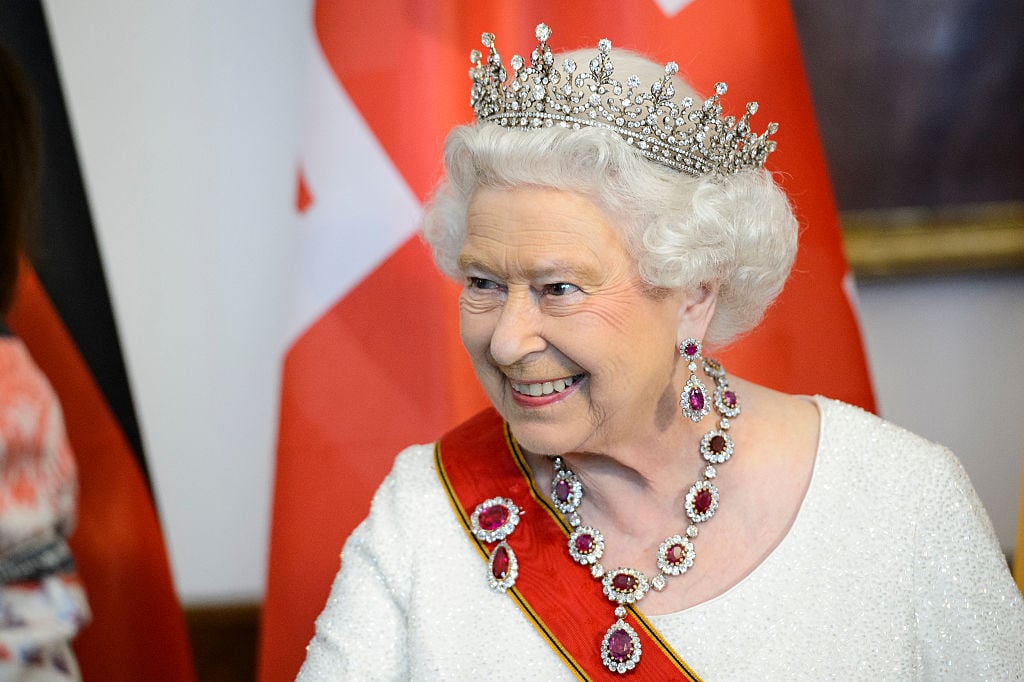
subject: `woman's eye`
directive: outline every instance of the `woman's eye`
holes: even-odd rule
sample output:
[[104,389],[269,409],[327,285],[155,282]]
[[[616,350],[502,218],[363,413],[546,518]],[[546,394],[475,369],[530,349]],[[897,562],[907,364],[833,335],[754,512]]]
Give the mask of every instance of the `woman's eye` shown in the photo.
[[497,284],[490,280],[484,278],[471,276],[467,278],[467,284],[469,288],[473,289],[488,290],[497,288]]
[[555,283],[544,286],[545,293],[552,296],[564,296],[579,291],[579,288],[575,285],[567,283]]

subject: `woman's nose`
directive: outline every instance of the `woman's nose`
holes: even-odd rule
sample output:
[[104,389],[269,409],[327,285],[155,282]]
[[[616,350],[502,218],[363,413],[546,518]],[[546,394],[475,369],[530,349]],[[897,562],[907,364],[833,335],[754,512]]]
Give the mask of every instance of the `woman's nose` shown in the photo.
[[518,362],[531,353],[543,350],[547,344],[541,334],[542,318],[532,291],[510,291],[503,305],[491,338],[490,347],[491,355],[497,364],[507,366]]

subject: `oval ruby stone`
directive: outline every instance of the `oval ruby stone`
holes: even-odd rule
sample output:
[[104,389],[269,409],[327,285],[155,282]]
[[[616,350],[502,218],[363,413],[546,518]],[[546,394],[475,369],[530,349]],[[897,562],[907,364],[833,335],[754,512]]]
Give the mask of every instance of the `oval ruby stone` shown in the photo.
[[637,585],[637,579],[632,575],[625,573],[620,573],[615,575],[612,581],[612,585],[615,590],[626,593],[634,591]]
[[497,580],[502,580],[507,576],[510,561],[508,553],[504,545],[499,545],[495,550],[493,554],[492,569],[492,575]]
[[494,531],[501,527],[509,518],[509,510],[503,505],[500,504],[489,507],[481,512],[478,517],[480,527],[487,531]]
[[583,534],[576,538],[575,543],[576,549],[582,554],[589,554],[593,548],[593,537],[588,534]]
[[697,351],[697,347],[694,343],[689,343],[684,347],[684,351],[685,355],[691,358],[696,355]]
[[571,490],[569,483],[565,479],[561,479],[555,484],[554,493],[555,491],[555,496],[558,502],[563,504],[567,502],[569,498]]
[[669,548],[666,557],[669,563],[676,565],[682,563],[686,553],[684,547],[680,544],[675,544]]
[[712,437],[709,444],[711,451],[717,454],[721,454],[726,448],[726,442],[724,437],[720,435],[716,435]]
[[723,394],[723,401],[727,407],[732,408],[736,406],[737,402],[737,398],[736,394],[732,391],[725,391]]
[[629,659],[633,653],[633,644],[629,634],[624,630],[620,628],[615,630],[609,635],[608,642],[608,650],[609,656],[618,662],[623,662]]
[[712,493],[706,489],[702,489],[695,495],[694,502],[694,509],[700,514],[706,513],[711,506],[712,502]]
[[692,389],[689,395],[689,403],[692,410],[697,411],[703,410],[705,403],[704,395],[703,392],[697,389]]

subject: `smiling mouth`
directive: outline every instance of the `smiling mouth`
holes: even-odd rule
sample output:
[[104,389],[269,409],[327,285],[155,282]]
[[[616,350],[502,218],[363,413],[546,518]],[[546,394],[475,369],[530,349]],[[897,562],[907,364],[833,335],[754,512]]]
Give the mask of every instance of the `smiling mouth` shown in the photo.
[[509,383],[514,391],[522,395],[534,397],[539,397],[562,392],[583,378],[582,374],[549,381],[536,383]]

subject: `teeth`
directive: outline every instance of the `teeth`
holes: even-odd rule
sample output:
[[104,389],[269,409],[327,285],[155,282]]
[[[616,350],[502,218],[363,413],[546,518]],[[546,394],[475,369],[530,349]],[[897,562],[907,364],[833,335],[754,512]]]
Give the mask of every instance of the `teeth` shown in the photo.
[[538,397],[561,392],[572,385],[575,380],[574,376],[541,383],[523,384],[517,384],[513,383],[512,387],[516,392],[534,397]]

